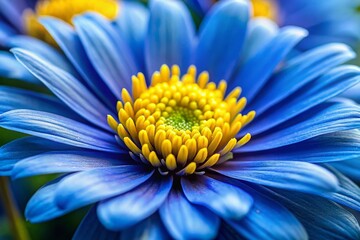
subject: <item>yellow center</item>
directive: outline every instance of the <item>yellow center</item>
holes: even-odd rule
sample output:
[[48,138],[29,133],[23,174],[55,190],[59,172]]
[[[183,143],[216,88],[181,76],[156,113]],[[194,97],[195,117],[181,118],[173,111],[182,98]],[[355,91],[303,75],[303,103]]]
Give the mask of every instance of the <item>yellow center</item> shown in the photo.
[[132,95],[126,89],[122,89],[122,101],[118,101],[117,106],[118,113],[117,120],[112,116],[108,115],[108,123],[111,127],[123,141],[130,151],[142,160],[159,169],[160,172],[165,174],[172,172],[178,175],[192,174],[196,172],[201,172],[205,169],[228,160],[232,158],[231,150],[242,146],[248,142],[252,136],[248,133],[239,139],[235,138],[240,130],[254,118],[256,112],[252,111],[245,115],[240,114],[247,102],[244,97],[240,98],[241,88],[236,88],[226,96],[225,94],[227,86],[226,81],[222,81],[217,85],[209,80],[208,72],[203,72],[196,78],[196,68],[192,65],[185,74],[180,78],[180,69],[175,64],[170,71],[169,66],[163,65],[159,72],[155,72],[152,77],[151,85],[147,86],[144,75],[140,73],[132,78]]
[[53,39],[43,26],[39,23],[38,18],[45,16],[52,16],[61,19],[67,23],[71,24],[72,19],[75,15],[83,13],[87,11],[94,11],[99,13],[111,20],[116,18],[119,9],[119,5],[116,0],[38,0],[37,4],[34,11],[30,9],[24,10],[24,21],[26,26],[26,30],[29,35],[37,38],[47,42],[55,46],[57,45]]
[[276,20],[276,9],[274,3],[270,0],[251,0],[253,7],[253,16],[256,17],[265,17],[274,20]]

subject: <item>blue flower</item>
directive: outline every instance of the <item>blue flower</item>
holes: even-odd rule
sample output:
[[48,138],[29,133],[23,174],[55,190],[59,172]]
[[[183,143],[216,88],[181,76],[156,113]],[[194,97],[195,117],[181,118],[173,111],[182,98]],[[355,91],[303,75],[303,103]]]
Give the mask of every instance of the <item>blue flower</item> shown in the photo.
[[12,50],[18,60],[55,95],[51,96],[11,87],[0,87],[0,126],[31,135],[12,142],[0,148],[0,174],[17,178],[56,173],[64,174],[37,191],[28,203],[25,214],[27,219],[34,223],[50,220],[87,205],[93,205],[76,232],[74,239],[115,239],[121,237],[127,239],[162,239],[166,238],[185,239],[238,238],[255,239],[360,239],[360,229],[356,218],[340,205],[359,211],[360,207],[360,189],[345,175],[329,164],[359,157],[360,121],[360,108],[348,100],[335,97],[360,81],[360,70],[356,67],[342,64],[354,57],[353,51],[343,44],[329,44],[312,49],[288,61],[284,60],[297,43],[306,36],[306,31],[298,27],[279,28],[269,21],[261,19],[249,20],[249,7],[246,1],[231,0],[218,3],[205,18],[197,34],[186,6],[178,1],[156,0],[150,4],[150,10],[134,3],[125,3],[118,19],[112,23],[97,14],[90,13],[74,18],[72,27],[63,21],[49,17],[40,20],[65,54],[64,58],[56,56],[50,61],[43,58],[41,52],[46,52],[45,44],[30,50],[16,48]]
[[[309,31],[309,36],[299,44],[298,49],[305,50],[324,44],[334,42],[341,42],[356,47],[360,39],[360,31],[356,30],[360,28],[360,16],[359,11],[360,5],[360,1],[356,0],[339,0],[319,1],[314,4],[314,1],[308,0],[248,0],[253,3],[254,16],[270,18],[274,20],[281,26],[293,25],[303,27]],[[201,17],[206,13],[216,1],[212,0],[183,0]]]

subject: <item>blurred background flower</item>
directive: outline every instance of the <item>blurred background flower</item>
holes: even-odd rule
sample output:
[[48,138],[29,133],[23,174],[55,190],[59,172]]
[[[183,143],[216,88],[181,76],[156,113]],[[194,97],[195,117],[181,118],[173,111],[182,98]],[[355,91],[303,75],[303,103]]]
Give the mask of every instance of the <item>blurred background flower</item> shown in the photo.
[[32,135],[6,144],[0,150],[0,174],[18,178],[44,174],[66,173],[37,191],[26,208],[26,217],[34,223],[49,220],[90,204],[94,204],[78,229],[75,238],[84,239],[115,238],[136,239],[145,234],[155,239],[171,236],[178,239],[240,236],[252,239],[329,239],[334,236],[344,239],[356,239],[360,237],[359,225],[353,215],[337,203],[356,211],[360,209],[359,188],[349,179],[333,167],[333,163],[358,157],[360,108],[348,100],[333,98],[359,82],[359,68],[342,64],[356,56],[350,48],[342,44],[329,44],[312,49],[290,60],[286,60],[287,54],[307,35],[306,30],[298,27],[279,28],[272,22],[266,19],[249,20],[249,9],[246,1],[234,0],[219,2],[205,17],[197,33],[187,8],[179,1],[154,0],[150,5],[150,12],[144,7],[135,3],[123,3],[119,17],[111,22],[98,14],[90,13],[75,17],[72,25],[51,16],[39,19],[64,54],[54,54],[45,42],[39,41],[36,49],[19,46],[12,50],[20,62],[54,94],[48,95],[8,86],[1,88],[0,126]]
[[[302,27],[308,30],[309,36],[299,43],[296,49],[305,50],[324,44],[334,42],[340,42],[348,44],[354,48],[358,47],[360,36],[360,15],[359,11],[360,7],[360,0],[333,0],[319,1],[315,2],[311,0],[249,0],[253,5],[253,17],[263,17],[274,20],[278,25],[283,26],[293,25]],[[183,0],[194,12],[197,17],[202,18],[212,5],[218,1],[215,0]]]

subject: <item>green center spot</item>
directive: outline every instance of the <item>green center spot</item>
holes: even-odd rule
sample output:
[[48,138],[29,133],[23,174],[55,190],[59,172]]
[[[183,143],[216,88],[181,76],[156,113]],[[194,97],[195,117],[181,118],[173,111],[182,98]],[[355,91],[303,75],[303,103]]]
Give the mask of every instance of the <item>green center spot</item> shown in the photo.
[[195,115],[193,111],[185,108],[181,108],[179,107],[170,112],[168,116],[166,118],[166,124],[171,126],[178,130],[185,130],[183,131],[189,130],[191,131],[193,127],[198,126],[199,126],[199,120]]

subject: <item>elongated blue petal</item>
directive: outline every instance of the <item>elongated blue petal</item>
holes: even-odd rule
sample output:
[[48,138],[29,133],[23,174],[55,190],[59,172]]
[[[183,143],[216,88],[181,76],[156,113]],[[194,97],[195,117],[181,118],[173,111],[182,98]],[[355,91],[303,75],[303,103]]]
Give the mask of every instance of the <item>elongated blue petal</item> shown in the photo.
[[74,77],[68,73],[47,62],[28,51],[19,49],[13,49],[12,51],[20,62],[52,91],[56,95],[66,104],[77,113],[94,124],[108,130],[108,126],[106,120],[106,115],[111,113],[93,94]]
[[355,104],[348,102],[339,102],[325,102],[303,113],[297,117],[282,124],[277,128],[273,129],[269,132],[263,134],[253,138],[250,143],[242,147],[240,151],[245,152],[265,150],[285,146],[312,138],[321,135],[339,131],[343,131],[360,127],[360,108]]
[[262,115],[257,117],[256,121],[246,130],[250,132],[254,135],[265,131],[284,122],[289,119],[319,104],[340,94],[350,87],[354,86],[360,82],[360,68],[349,66],[342,66],[329,71],[318,79],[306,85],[297,92],[269,110]]
[[136,239],[157,240],[164,240],[168,239],[170,240],[171,238],[165,228],[158,214],[154,214],[154,215],[148,218],[132,227],[128,228],[122,232],[121,236],[123,240],[132,239]]
[[121,91],[123,87],[129,89],[131,86],[131,76],[137,73],[137,71],[133,57],[125,42],[120,37],[113,27],[101,17],[99,16],[95,18],[94,15],[87,14],[85,15],[75,17],[73,21],[77,32],[88,56],[92,64],[105,83],[115,96],[121,96]]
[[0,68],[0,75],[4,78],[6,78],[20,80],[31,83],[38,84],[40,83],[28,70],[17,61],[16,60],[12,54],[4,51],[0,51],[0,63],[1,61]]
[[0,126],[7,129],[29,134],[54,141],[78,147],[111,152],[119,152],[119,146],[112,135],[85,124],[57,115],[49,113],[32,110],[12,110],[0,115]]
[[299,41],[304,38],[307,34],[306,30],[296,27],[285,27],[280,30],[279,31],[278,35],[268,42],[266,46],[265,46],[250,59],[244,63],[239,72],[238,72],[233,80],[234,84],[242,87],[243,93],[249,101],[252,101],[255,95],[264,85],[276,68],[280,63]]
[[359,157],[355,157],[355,158],[349,160],[336,162],[331,163],[331,165],[344,174],[350,178],[356,181],[360,181],[360,164]]
[[163,203],[171,189],[173,181],[171,176],[159,177],[154,175],[154,176],[138,187],[128,192],[114,198],[104,201],[100,203],[97,210],[99,219],[107,228],[115,231],[125,229],[139,222],[153,214]]
[[17,31],[21,32],[25,29],[22,28],[24,28],[22,20],[22,12],[17,9],[15,3],[14,5],[12,1],[1,1],[0,4],[0,15],[4,17],[5,19],[11,23],[13,27],[15,27]]
[[148,27],[149,12],[148,9],[141,4],[136,2],[130,2],[122,1],[120,12],[118,18],[115,20],[114,25],[118,30],[120,34],[125,40],[132,51],[138,66],[145,74],[145,63],[144,52],[145,40]]
[[71,211],[61,209],[56,206],[55,201],[55,193],[60,181],[64,177],[60,177],[50,182],[38,190],[32,197],[29,201],[26,207],[25,212],[25,216],[27,220],[33,223],[37,223],[47,221],[66,214]]
[[[327,200],[322,197],[313,196],[291,192],[277,191],[277,193],[273,193],[272,196],[273,197],[291,211],[292,211],[297,218],[305,227],[310,239],[317,239],[321,240],[334,239],[360,239],[360,227],[355,217],[349,212],[331,201]],[[264,193],[270,195],[269,191]]]
[[34,176],[43,174],[62,173],[82,171],[96,168],[116,166],[126,164],[132,161],[127,161],[128,155],[109,154],[109,153],[100,152],[85,150],[79,151],[56,151],[44,153],[27,158],[21,161],[14,166],[12,173],[12,177],[16,178]]
[[318,47],[301,54],[285,63],[285,65],[277,72],[271,78],[248,107],[248,109],[256,109],[257,115],[258,116],[268,109],[295,92],[303,86],[314,80],[323,74],[331,70],[335,67],[350,60],[355,57],[354,52],[346,45],[334,43]]
[[216,180],[210,177],[205,176],[200,176],[193,179],[182,178],[181,182],[185,195],[190,202],[194,204],[198,204],[208,208],[219,216],[226,219],[238,220],[245,216],[249,211],[252,205],[253,201],[250,195],[240,189],[236,187]]
[[[317,137],[309,139],[305,141],[279,148],[256,152],[246,153],[239,153],[239,161],[297,161],[319,163],[333,162],[337,166],[350,159],[359,158],[360,156],[360,130],[355,130],[342,131],[321,135]],[[241,149],[237,149],[233,152],[239,152]],[[351,168],[358,169],[360,168],[354,167]]]
[[99,221],[96,212],[96,207],[92,207],[80,224],[75,233],[72,239],[75,240],[120,240],[121,238],[121,233],[119,232],[113,232],[106,229]]
[[10,38],[7,44],[7,48],[19,48],[24,49],[33,53],[48,61],[54,65],[75,76],[77,76],[77,73],[73,67],[63,55],[57,50],[51,46],[44,42],[38,39],[28,36],[18,35]]
[[248,215],[239,221],[231,221],[227,220],[226,222],[231,226],[246,239],[271,239],[275,240],[279,239],[286,240],[299,240],[308,239],[307,233],[303,226],[295,216],[288,210],[277,202],[267,197],[269,195],[262,194],[254,189],[240,182],[240,181],[223,178],[220,177],[221,181],[225,181],[238,187],[249,193],[254,198],[254,203],[252,208]]
[[[40,138],[36,137],[25,137],[13,141],[4,145],[0,147],[0,175],[4,176],[10,175],[14,165],[18,162],[26,158],[49,151],[70,150],[75,148],[61,143],[55,142]],[[26,151],[23,150],[26,149]]]
[[150,7],[151,14],[150,15],[148,31],[145,43],[145,54],[148,73],[150,75],[155,71],[160,70],[161,65],[166,64],[170,66],[175,64],[179,65],[181,69],[186,69],[190,64],[194,41],[195,28],[190,15],[185,5],[179,1],[155,0],[151,2]]
[[150,178],[154,171],[149,171],[145,168],[141,166],[129,165],[122,165],[122,166],[94,169],[74,174],[61,181],[56,192],[56,202],[59,207],[63,209],[75,209],[99,201],[119,195],[133,189]]
[[[37,93],[33,91],[24,90],[22,89],[4,86],[0,86],[0,114],[10,110],[21,109],[29,109],[43,111],[52,113],[72,118],[79,119],[79,116],[72,111],[64,105],[57,99],[54,97],[44,94]],[[31,104],[28,103],[31,102]]]
[[80,39],[73,27],[66,23],[58,19],[50,17],[44,17],[40,19],[42,24],[55,40],[69,60],[73,65],[88,85],[99,97],[109,107],[113,107],[114,103],[117,99],[103,82],[103,81],[90,62],[81,43]]
[[341,204],[354,209],[358,211],[360,211],[360,189],[358,186],[345,176],[332,167],[327,166],[327,169],[333,173],[337,178],[339,181],[339,188],[336,192],[326,193],[322,194],[324,197]]
[[317,193],[336,191],[338,186],[338,181],[332,173],[321,167],[314,164],[304,162],[286,161],[230,161],[215,167],[214,170],[215,171],[229,177],[237,179],[274,187],[287,189],[304,192]]
[[172,237],[176,239],[211,239],[215,237],[218,231],[219,226],[220,222],[218,217],[205,208],[202,208],[192,204],[188,201],[184,195],[181,190],[173,189],[169,195],[166,201],[160,209],[160,215],[163,222]]
[[249,9],[248,2],[244,0],[231,0],[227,1],[223,1],[214,6],[210,12],[206,17],[200,27],[199,39],[194,62],[199,71],[208,71],[212,81],[218,82],[223,79],[229,79],[240,56],[240,55],[247,30],[247,26],[249,18]]

